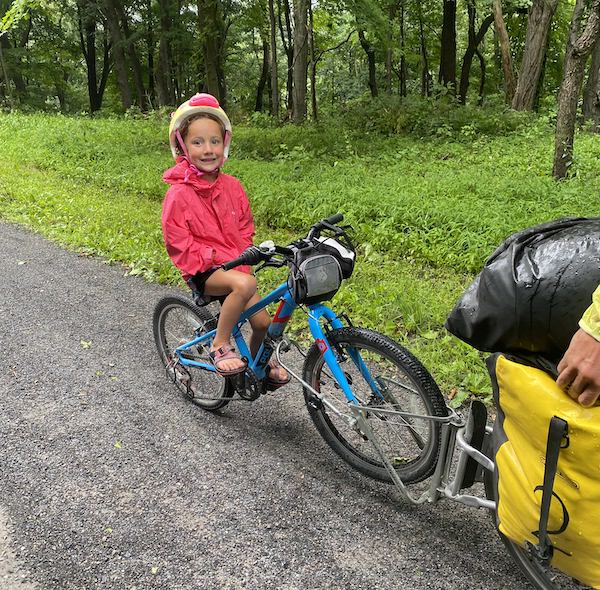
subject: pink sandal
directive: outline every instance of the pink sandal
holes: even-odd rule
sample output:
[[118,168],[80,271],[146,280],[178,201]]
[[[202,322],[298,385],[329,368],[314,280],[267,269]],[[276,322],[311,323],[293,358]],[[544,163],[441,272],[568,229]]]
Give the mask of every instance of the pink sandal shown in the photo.
[[288,373],[286,380],[276,379],[271,376],[274,369],[278,371],[283,369],[275,359],[272,357],[268,364],[270,368],[266,384],[268,390],[273,391],[287,384],[291,381],[291,377]]
[[[210,360],[218,374],[225,377],[233,376],[245,372],[248,363],[238,355],[233,346],[225,345],[209,353]],[[219,368],[219,362],[234,359],[243,361],[244,365],[236,369],[224,370]]]

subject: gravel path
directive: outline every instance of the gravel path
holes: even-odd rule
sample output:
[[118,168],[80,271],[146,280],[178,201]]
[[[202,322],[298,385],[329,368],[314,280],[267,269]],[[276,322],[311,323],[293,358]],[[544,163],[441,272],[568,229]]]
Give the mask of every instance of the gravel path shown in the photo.
[[0,222],[0,319],[3,325],[0,376],[0,590],[91,589],[288,589],[293,590],[484,589],[525,588],[525,584],[496,536],[487,513],[448,502],[417,507],[404,503],[392,487],[371,481],[352,471],[321,441],[304,408],[299,388],[291,386],[253,402],[235,402],[220,415],[206,413],[183,399],[166,379],[154,349],[150,317],[157,299],[174,290],[125,276],[122,268],[68,252],[20,228]]

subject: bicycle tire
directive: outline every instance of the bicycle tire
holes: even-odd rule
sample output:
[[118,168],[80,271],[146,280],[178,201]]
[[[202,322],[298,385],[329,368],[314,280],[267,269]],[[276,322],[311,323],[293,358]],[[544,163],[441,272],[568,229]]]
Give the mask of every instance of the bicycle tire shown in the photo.
[[[216,319],[207,309],[200,307],[183,296],[169,296],[160,300],[155,307],[153,318],[153,333],[159,355],[169,377],[176,385],[192,402],[208,411],[216,411],[226,406],[234,395],[234,389],[230,381],[210,371],[178,364],[176,357],[173,353],[176,347],[190,341],[196,336],[216,328]],[[188,358],[201,362],[209,362],[208,357],[210,342],[200,345],[189,351]]]
[[[447,407],[438,386],[423,365],[407,350],[386,336],[371,330],[349,327],[331,331],[327,337],[352,387],[354,394],[362,405],[405,411],[416,414],[447,417]],[[403,419],[398,416],[367,414],[371,426],[402,481],[406,483],[416,483],[430,476],[434,471],[440,451],[441,428],[439,423],[422,419]],[[305,401],[315,427],[326,442],[344,461],[365,475],[383,482],[392,483],[392,478],[374,447],[354,428],[322,404],[315,404],[311,391],[304,387]],[[348,403],[340,387],[329,373],[317,345],[313,344],[308,353],[303,368],[304,379],[343,414],[349,416]],[[386,399],[383,403],[373,393],[345,351],[349,347],[359,350],[373,377],[377,380]]]
[[[504,535],[498,528],[497,514],[495,510],[490,510],[491,516],[498,534],[508,553],[519,568],[532,587],[538,590],[592,590],[589,586],[582,585],[576,580],[549,566],[545,566],[533,558],[525,548],[520,546]],[[484,488],[486,497],[497,503],[496,489],[494,485],[492,472],[484,470]]]

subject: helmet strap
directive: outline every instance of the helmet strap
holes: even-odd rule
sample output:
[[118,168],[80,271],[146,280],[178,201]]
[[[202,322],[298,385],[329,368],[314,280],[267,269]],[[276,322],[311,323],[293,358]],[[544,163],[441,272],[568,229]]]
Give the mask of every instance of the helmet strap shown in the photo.
[[178,128],[175,133],[179,146],[182,150],[185,157],[189,159],[189,155],[186,147],[182,137]]

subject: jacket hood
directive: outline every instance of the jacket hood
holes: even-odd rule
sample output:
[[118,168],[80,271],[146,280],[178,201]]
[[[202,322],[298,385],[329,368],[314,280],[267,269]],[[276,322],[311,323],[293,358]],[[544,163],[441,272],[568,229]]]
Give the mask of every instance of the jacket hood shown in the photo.
[[184,156],[179,156],[176,161],[176,165],[163,173],[163,180],[170,185],[187,184],[192,186],[200,191],[206,191],[214,187],[219,181],[222,175],[218,173],[216,180],[212,183],[204,179],[203,177],[193,165],[192,167]]

